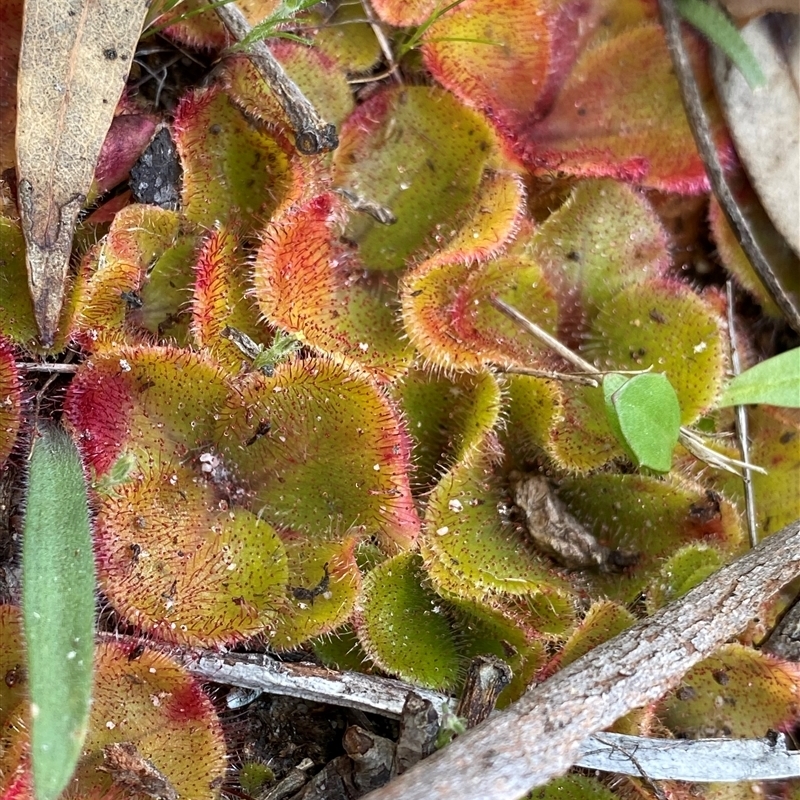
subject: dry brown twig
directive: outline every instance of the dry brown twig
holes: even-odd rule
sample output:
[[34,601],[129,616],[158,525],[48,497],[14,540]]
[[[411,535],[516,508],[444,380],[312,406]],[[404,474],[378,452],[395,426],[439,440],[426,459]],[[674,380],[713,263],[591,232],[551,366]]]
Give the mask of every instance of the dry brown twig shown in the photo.
[[368,795],[368,800],[460,800],[464,797],[480,797],[484,800],[511,800],[565,772],[576,762],[586,740],[635,708],[642,707],[675,686],[683,674],[747,626],[769,599],[784,585],[800,574],[800,519],[766,539],[740,559],[723,568],[683,597],[582,657],[502,711],[383,788]]
[[[295,131],[297,150],[305,156],[334,150],[338,145],[338,139],[334,125],[324,121],[315,108],[292,80],[288,77],[280,63],[276,60],[263,41],[256,41],[249,47],[247,54],[270,87],[281,105]],[[235,3],[217,6],[216,12],[229,32],[238,43],[243,40],[253,30]]]

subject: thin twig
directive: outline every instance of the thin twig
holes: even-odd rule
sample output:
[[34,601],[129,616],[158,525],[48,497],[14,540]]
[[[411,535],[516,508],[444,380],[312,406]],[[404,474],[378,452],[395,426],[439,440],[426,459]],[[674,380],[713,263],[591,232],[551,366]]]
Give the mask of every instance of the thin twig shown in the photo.
[[694,740],[672,739],[654,739],[603,732],[589,738],[583,745],[576,766],[645,778],[649,780],[664,780],[713,783],[788,779],[800,775],[800,751],[789,750],[786,735],[780,734],[774,739],[706,739]]
[[726,178],[713,141],[708,120],[681,33],[680,19],[676,10],[674,0],[658,0],[659,7],[666,38],[682,97],[683,103],[698,150],[707,172],[712,189],[738,238],[740,244],[762,282],[788,322],[796,331],[800,332],[800,312],[782,287],[751,227],[734,198]]
[[[758,541],[755,501],[752,478],[752,473],[749,467],[745,466],[742,470],[741,478],[744,486],[745,511],[750,543],[753,548]],[[735,328],[734,311],[734,291],[732,282],[729,278],[726,285],[727,301],[727,316],[731,354],[731,363],[733,375],[738,375],[741,371],[741,364]],[[747,410],[745,406],[737,405],[734,410],[735,416],[735,428],[743,463],[749,462],[749,436]]]
[[361,5],[364,10],[370,26],[389,67],[384,76],[391,76],[397,83],[401,84],[402,80],[398,72],[398,65],[395,59],[391,46],[371,5],[369,0],[361,0]]
[[566,382],[572,382],[597,388],[601,384],[594,378],[580,374],[564,373],[517,366],[505,366],[494,364],[490,364],[491,368],[498,372],[510,374],[516,374]]
[[76,364],[61,363],[33,362],[16,362],[15,367],[21,371],[36,372],[59,373],[75,373],[79,369],[80,365]]
[[725,566],[686,595],[571,664],[500,713],[459,738],[382,789],[367,795],[368,800],[461,800],[465,797],[479,797],[483,800],[513,800],[568,770],[578,759],[587,739],[629,712],[654,701],[676,685],[684,673],[746,627],[783,585],[800,575],[800,520],[771,536],[732,564]]
[[507,316],[515,321],[537,339],[555,352],[562,358],[585,373],[597,374],[601,371],[593,365],[579,356],[546,331],[534,323],[515,308],[496,297],[492,297],[491,301],[494,306]]
[[[277,97],[295,131],[297,150],[306,156],[333,150],[339,145],[335,125],[325,122],[311,103],[286,73],[280,63],[276,60],[263,41],[252,43],[248,55],[251,59]],[[253,30],[244,16],[234,2],[216,7],[216,12],[227,29],[236,41],[243,41]]]

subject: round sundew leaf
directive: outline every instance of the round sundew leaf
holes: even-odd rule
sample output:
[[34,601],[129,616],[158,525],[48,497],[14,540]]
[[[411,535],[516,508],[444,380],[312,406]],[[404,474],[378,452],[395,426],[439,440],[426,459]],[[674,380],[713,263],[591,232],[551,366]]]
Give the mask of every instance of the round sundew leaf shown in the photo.
[[423,54],[426,66],[437,81],[451,91],[468,106],[480,108],[492,118],[506,124],[528,125],[536,119],[538,102],[548,87],[555,59],[564,55],[553,52],[557,4],[545,2],[517,2],[510,0],[498,3],[494,0],[466,0],[439,17],[425,32]]
[[426,22],[439,6],[438,0],[375,0],[373,7],[376,13],[383,22],[396,27],[407,27],[420,25]]
[[534,593],[545,587],[556,591],[564,585],[551,574],[547,566],[527,548],[518,531],[501,519],[497,507],[502,498],[500,487],[493,477],[488,455],[476,452],[473,457],[456,465],[452,470],[445,474],[431,493],[425,513],[421,552],[425,560],[425,569],[436,589],[462,598],[480,601],[493,593],[524,595]]
[[536,789],[528,796],[527,800],[616,800],[619,796],[608,789],[595,778],[577,774],[570,774],[552,780],[544,786]]
[[681,597],[726,563],[723,555],[717,548],[701,543],[693,543],[681,548],[664,563],[658,576],[651,583],[646,593],[647,608],[650,613]]
[[[98,644],[95,659],[95,679],[88,731],[78,769],[62,797],[66,800],[130,797],[129,789],[122,790],[120,783],[112,790],[112,774],[97,768],[104,763],[104,748],[115,743],[133,743],[139,755],[150,761],[165,781],[159,788],[190,798],[217,798],[227,764],[223,731],[210,700],[185,670],[165,655],[148,650],[136,655],[130,647],[111,642]],[[0,775],[12,776],[16,767],[26,764],[28,741],[28,702],[16,706],[13,716],[14,725],[0,731],[4,747],[0,760]],[[24,663],[24,657],[20,641],[7,638],[14,633],[4,626],[2,640],[5,646],[2,655],[17,663]],[[27,800],[31,797],[28,767],[24,767],[24,791],[2,796]],[[0,625],[7,615],[0,606]],[[0,791],[8,788],[0,776]],[[123,689],[125,702],[120,704],[120,694]],[[19,685],[24,692],[24,677]]]
[[26,720],[30,703],[25,699],[18,702],[6,715],[6,722],[0,725],[0,742],[3,746],[0,750],[0,799],[5,800],[30,800],[34,799],[33,782],[30,767],[30,736]]
[[0,334],[22,345],[35,347],[38,334],[33,308],[33,304],[28,287],[25,254],[25,242],[19,222],[0,215],[0,262],[3,266],[2,279],[0,279]]
[[235,642],[262,630],[274,621],[277,608],[284,603],[288,571],[284,546],[273,527],[241,507],[225,511],[211,482],[203,485],[192,469],[167,463],[153,468],[140,466],[130,481],[118,485],[113,492],[100,496],[95,541],[100,583],[112,604],[126,620],[164,640],[203,646]]
[[401,404],[413,442],[414,482],[418,487],[428,487],[436,481],[445,465],[452,465],[463,459],[482,442],[487,433],[493,429],[499,418],[501,398],[499,386],[495,377],[486,371],[473,374],[458,373],[449,379],[441,374],[426,370],[412,370],[397,384],[395,394]]
[[558,665],[561,669],[581,657],[598,645],[612,638],[633,625],[636,621],[636,617],[623,606],[608,600],[598,600],[591,605],[584,618],[572,633],[557,658]]
[[358,637],[366,653],[378,666],[412,683],[434,689],[452,689],[458,678],[461,662],[450,623],[443,611],[443,601],[424,586],[425,573],[419,556],[413,553],[403,553],[380,564],[364,577],[363,604],[360,622],[357,628]]
[[513,608],[514,613],[529,627],[548,637],[562,637],[575,626],[576,610],[581,602],[578,596],[568,584],[559,583],[552,586],[542,585],[539,592],[525,596],[506,598],[505,603]]
[[759,363],[732,379],[717,404],[722,407],[735,405],[756,404],[764,404],[800,408],[800,348],[795,348]]
[[75,311],[75,285],[68,289],[62,309],[54,343],[48,350],[42,348],[39,339],[39,334],[28,284],[24,239],[19,221],[0,215],[0,310],[0,336],[22,346],[30,353],[60,353],[65,349],[67,337]]
[[288,560],[289,584],[287,590],[288,605],[279,614],[269,637],[270,647],[278,649],[291,649],[311,638],[331,632],[345,622],[352,613],[361,584],[361,574],[353,554],[359,537],[349,536],[341,540],[331,541],[317,541],[305,539],[289,540],[285,542]]
[[523,457],[535,455],[548,442],[551,426],[560,408],[561,394],[558,382],[526,375],[507,375],[506,387],[508,397],[507,408],[508,423],[502,434],[506,449]]
[[[181,236],[181,221],[178,213],[153,206],[134,204],[126,207],[117,213],[104,241],[90,251],[81,268],[76,287],[77,311],[71,335],[77,337],[84,346],[93,349],[97,340],[108,341],[130,339],[132,331],[142,327],[143,315],[152,313],[152,301],[161,302],[160,298],[152,296],[147,309],[143,309],[141,291],[152,277],[164,288],[160,277],[150,274],[178,244],[179,262],[188,267],[194,237]],[[186,285],[170,307],[170,311],[177,311],[186,301]]]
[[322,664],[333,669],[370,673],[372,670],[369,665],[369,660],[363,650],[354,630],[350,624],[346,624],[337,630],[312,640],[313,651],[319,658]]
[[161,342],[186,346],[190,340],[189,329],[191,321],[190,309],[185,300],[190,294],[194,280],[193,262],[196,243],[194,237],[188,239],[184,238],[165,252],[153,265],[140,292],[142,307],[136,311],[132,315],[141,326]]
[[663,473],[669,472],[672,464],[672,453],[678,441],[680,429],[680,408],[675,391],[663,373],[646,373],[634,376],[613,388],[616,382],[608,380],[609,376],[603,381],[606,403],[606,410],[611,420],[612,429],[618,426],[623,438],[624,443],[631,452],[637,465]]
[[720,318],[712,306],[686,286],[675,281],[649,280],[625,287],[602,308],[592,325],[584,351],[602,369],[641,370],[650,367],[665,374],[677,395],[681,411],[681,424],[690,424],[715,403],[725,374],[725,357]]
[[561,469],[579,472],[585,472],[603,466],[613,459],[624,455],[624,451],[610,424],[608,416],[605,411],[602,387],[594,387],[563,382],[559,387],[560,399],[545,444],[546,452]]
[[221,367],[207,356],[167,347],[133,347],[112,348],[83,364],[70,386],[65,401],[65,416],[74,430],[88,464],[100,478],[112,467],[126,443],[131,443],[146,454],[150,446],[156,452],[182,459],[190,452],[210,442],[216,423],[213,416],[221,407],[228,392]]
[[163,30],[164,37],[204,52],[217,51],[230,46],[233,42],[222,21],[204,0],[184,0],[179,4],[173,4],[171,10],[157,19],[158,26],[168,24],[170,18],[176,20]]
[[339,202],[332,194],[324,194],[278,212],[262,234],[263,241],[254,261],[254,293],[259,309],[265,318],[289,332],[298,335],[311,346],[324,353],[347,356],[388,376],[394,376],[405,371],[413,356],[413,350],[402,338],[395,311],[396,295],[387,287],[369,283],[345,267],[346,254],[338,243],[337,218],[341,213]]
[[[115,773],[97,769],[99,765],[112,766],[120,749],[134,758],[145,758],[159,772],[166,783],[160,785],[162,796],[168,796],[169,788],[180,798],[218,798],[227,767],[227,760],[223,730],[210,699],[204,694],[200,685],[166,655],[146,650],[136,657],[130,648],[106,641],[98,646],[96,665],[97,670],[89,732],[85,746],[85,754],[63,800],[80,800],[111,789]],[[119,701],[124,689],[124,702]]]
[[738,552],[744,540],[738,513],[729,501],[697,484],[672,478],[662,479],[636,475],[618,475],[605,473],[564,480],[558,493],[571,513],[606,546],[638,555],[637,563],[626,568],[624,573],[591,574],[591,582],[598,591],[619,602],[631,602],[644,587],[658,578],[664,560],[684,545],[695,542],[714,544],[724,553],[732,555]]
[[16,366],[14,353],[9,343],[0,336],[0,468],[12,450],[21,424],[21,413],[22,395],[20,379]]
[[408,475],[410,468],[410,441],[399,414],[372,377],[354,365],[321,358],[305,358],[278,364],[272,377],[253,372],[237,380],[218,421],[215,437],[225,461],[235,468],[251,492],[250,509],[281,527],[318,536],[359,526],[369,535],[377,534],[386,548],[409,548],[418,536],[419,520],[411,497]]
[[281,135],[252,126],[225,94],[216,87],[188,94],[178,106],[174,122],[175,142],[184,170],[182,193],[182,212],[191,221],[211,229],[218,222],[226,223],[235,222],[245,233],[259,226],[260,222],[271,215],[280,202],[297,194],[291,146]]
[[754,738],[763,736],[766,730],[789,730],[798,720],[797,686],[800,676],[797,664],[780,660],[738,644],[726,644],[714,655],[692,668],[682,679],[680,687],[666,699],[659,702],[655,708],[656,717],[674,733],[684,738],[710,738],[719,737]]
[[193,293],[191,330],[194,343],[197,347],[208,350],[219,362],[236,374],[247,359],[238,347],[221,333],[229,326],[247,335],[258,344],[267,346],[272,338],[257,322],[257,315],[252,303],[246,296],[247,286],[246,267],[235,236],[229,227],[219,226],[209,233],[200,247],[195,268],[195,281]]
[[404,278],[401,296],[404,325],[411,341],[430,362],[438,366],[468,370],[478,369],[488,362],[509,366],[534,366],[543,350],[535,339],[521,331],[518,325],[494,307],[490,300],[495,296],[516,308],[530,319],[552,332],[557,319],[557,309],[552,291],[538,265],[523,257],[500,257],[484,264],[470,265],[434,256]]
[[[670,258],[664,228],[649,203],[632,188],[615,180],[579,181],[566,202],[543,222],[531,239],[531,249],[556,289],[563,314],[571,313],[570,305],[578,298],[582,307],[578,311],[591,317],[628,283],[641,281],[644,276],[658,277],[670,266]],[[566,318],[563,323],[575,325],[575,321]]]
[[502,708],[519,698],[533,681],[537,672],[545,662],[545,647],[541,638],[536,638],[535,632],[526,629],[519,616],[512,614],[511,610],[501,605],[480,604],[455,598],[447,598],[453,617],[453,626],[458,639],[460,652],[467,660],[482,655],[493,655],[504,661],[512,670],[512,682],[501,692],[496,706]]
[[500,254],[523,225],[525,214],[525,188],[521,176],[517,173],[504,170],[487,169],[483,174],[475,199],[465,211],[465,221],[444,247],[437,250],[437,256],[442,260],[465,261],[482,261]]
[[[762,538],[779,530],[800,516],[800,501],[798,497],[798,484],[797,465],[800,461],[800,412],[794,409],[759,406],[748,410],[750,443],[750,462],[768,470],[766,475],[754,472],[751,477],[754,492],[758,536]],[[720,472],[715,477],[714,485],[736,501],[744,514],[744,508],[742,483],[739,477]]]
[[382,57],[379,42],[368,22],[364,21],[363,9],[358,4],[341,4],[319,29],[314,37],[314,48],[331,58],[348,74],[369,73]]
[[353,216],[345,231],[346,237],[359,245],[359,255],[368,269],[393,270],[404,266],[408,259],[450,237],[452,228],[458,229],[458,216],[469,208],[489,159],[496,157],[497,149],[495,134],[478,114],[465,108],[451,95],[433,87],[388,87],[378,92],[355,111],[342,128],[340,146],[334,154],[334,184],[390,210],[398,220],[393,226],[382,225],[367,215]]
[[710,233],[715,245],[719,259],[740,285],[756,299],[765,314],[772,318],[780,318],[782,313],[758,277],[754,269],[739,243],[736,235],[730,226],[716,198],[712,195],[710,199],[708,217]]
[[[516,148],[525,163],[534,170],[547,172],[554,170],[585,177],[610,177],[669,192],[698,193],[707,189],[707,179],[687,122],[661,27],[653,22],[628,29],[583,51],[573,67],[547,117],[539,123],[521,131]],[[717,110],[710,122],[724,159],[729,162],[731,149],[725,134],[721,116]],[[695,69],[703,97],[713,92],[707,69]],[[703,50],[696,39],[689,42],[692,59],[698,60]]]

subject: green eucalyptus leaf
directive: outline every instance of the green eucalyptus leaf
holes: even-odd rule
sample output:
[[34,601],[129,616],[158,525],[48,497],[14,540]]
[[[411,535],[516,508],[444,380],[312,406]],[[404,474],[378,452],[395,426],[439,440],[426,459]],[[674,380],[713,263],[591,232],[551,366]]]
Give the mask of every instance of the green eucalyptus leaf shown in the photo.
[[36,800],[55,800],[70,779],[80,755],[88,724],[92,685],[94,646],[95,575],[85,478],[78,452],[71,438],[61,428],[47,427],[40,431],[33,444],[30,465],[23,551],[23,615],[27,654],[31,709],[32,769]]
[[622,436],[622,442],[628,449],[638,465],[663,473],[670,472],[673,449],[677,443],[680,429],[680,406],[674,389],[665,375],[658,373],[643,373],[626,380],[619,374],[605,376],[603,383],[606,409],[612,429]]
[[795,348],[758,364],[733,379],[725,390],[719,404],[721,407],[750,404],[766,404],[778,406],[800,407],[800,348]]

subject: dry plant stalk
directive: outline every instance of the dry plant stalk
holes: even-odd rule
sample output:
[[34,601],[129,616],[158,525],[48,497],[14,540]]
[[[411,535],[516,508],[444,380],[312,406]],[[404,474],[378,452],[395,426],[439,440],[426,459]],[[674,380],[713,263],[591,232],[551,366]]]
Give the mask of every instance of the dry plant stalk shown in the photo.
[[460,800],[464,797],[480,797],[484,800],[511,800],[565,772],[577,761],[585,741],[630,711],[652,702],[676,685],[684,673],[746,627],[767,601],[784,585],[800,574],[800,519],[765,540],[741,558],[717,572],[680,599],[577,660],[482,725],[470,731],[383,788],[368,795],[368,800]]

